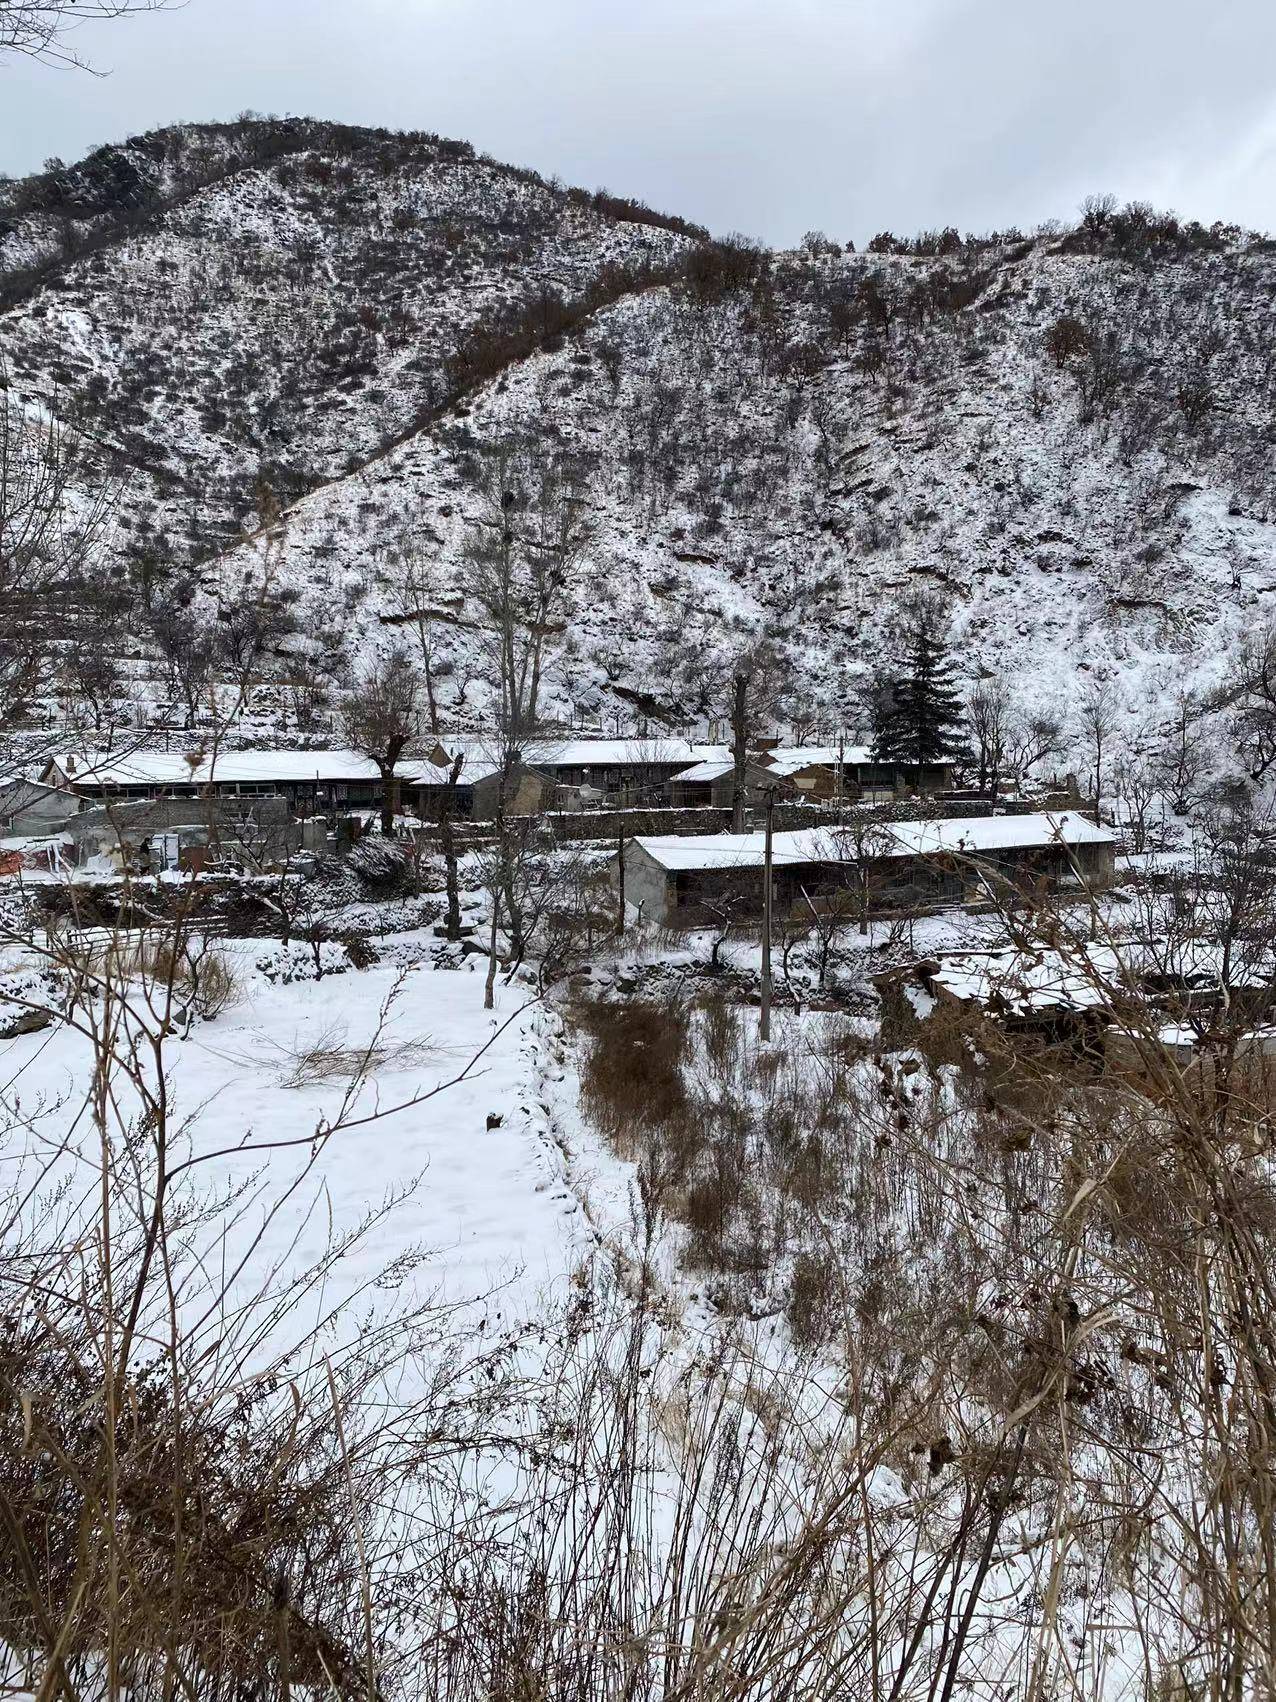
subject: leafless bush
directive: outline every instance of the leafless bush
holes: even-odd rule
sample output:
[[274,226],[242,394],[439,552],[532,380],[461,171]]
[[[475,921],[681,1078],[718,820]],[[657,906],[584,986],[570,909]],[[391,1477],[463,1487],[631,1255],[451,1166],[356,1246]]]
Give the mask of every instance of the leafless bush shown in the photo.
[[316,1041],[277,1048],[281,1058],[281,1086],[294,1089],[343,1081],[356,1083],[382,1071],[402,1071],[437,1063],[440,1055],[437,1048],[427,1039],[394,1041],[381,1034],[362,1046],[347,1043],[345,1024],[329,1027]]

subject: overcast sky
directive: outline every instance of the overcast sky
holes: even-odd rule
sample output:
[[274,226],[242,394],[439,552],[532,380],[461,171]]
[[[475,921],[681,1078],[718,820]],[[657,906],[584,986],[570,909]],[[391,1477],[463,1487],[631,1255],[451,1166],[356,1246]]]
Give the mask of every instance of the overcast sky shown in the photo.
[[11,60],[0,65],[0,169],[19,173],[161,123],[253,111],[309,114],[461,136],[494,155],[591,188],[602,185],[709,224],[789,245],[811,227],[859,243],[883,226],[905,233],[948,222],[973,231],[1071,216],[1085,193],[1107,190],[1195,216],[1276,229],[1276,0],[343,0],[189,0],[180,10],[80,29],[76,49],[110,75],[99,77]]

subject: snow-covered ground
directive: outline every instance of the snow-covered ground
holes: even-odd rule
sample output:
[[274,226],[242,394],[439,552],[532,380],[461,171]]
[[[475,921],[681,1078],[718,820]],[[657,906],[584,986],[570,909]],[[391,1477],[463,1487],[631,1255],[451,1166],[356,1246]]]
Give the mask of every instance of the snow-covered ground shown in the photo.
[[[191,1234],[182,1301],[194,1318],[242,1256],[248,1258],[234,1292],[252,1295],[266,1279],[278,1293],[302,1272],[322,1270],[322,1279],[288,1329],[301,1332],[338,1307],[398,1309],[432,1298],[475,1307],[513,1328],[560,1305],[572,1272],[595,1245],[538,1095],[539,1068],[559,1021],[522,983],[498,987],[495,1012],[483,1011],[483,975],[416,965],[402,972],[390,963],[307,981],[273,984],[254,969],[263,941],[224,942],[243,989],[230,1009],[164,1044],[173,1138],[169,1166],[185,1165],[190,1195],[235,1200]],[[4,1114],[24,1134],[9,1137],[5,1181],[16,1187],[60,1144],[67,1147],[28,1209],[61,1190],[61,1212],[96,1211],[100,1178],[97,1139],[82,1108],[93,1077],[91,1043],[68,1025],[0,1042]],[[314,1062],[316,1051],[357,1054],[375,1045],[365,1081],[350,1084],[351,1057],[330,1066]],[[117,1132],[114,1161],[121,1184],[130,1172],[129,1146],[146,1136]],[[122,1119],[130,1120],[126,1084],[120,1085]],[[331,1079],[302,1079],[332,1067]]]

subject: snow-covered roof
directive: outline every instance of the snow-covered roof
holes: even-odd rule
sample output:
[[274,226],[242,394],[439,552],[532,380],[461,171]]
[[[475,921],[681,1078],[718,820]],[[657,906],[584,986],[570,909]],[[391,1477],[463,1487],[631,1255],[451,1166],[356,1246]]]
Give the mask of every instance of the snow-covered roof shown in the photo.
[[1051,949],[1027,950],[1012,948],[950,955],[943,958],[929,979],[955,999],[999,1006],[1016,1014],[1045,1009],[1087,1010],[1108,1004],[1110,988],[1121,980],[1122,966],[1117,953],[1108,947],[1087,945],[1070,954]]
[[1076,811],[1016,815],[941,819],[883,824],[898,844],[898,853],[935,854],[944,852],[976,855],[994,850],[1025,849],[1062,843],[1071,846],[1087,844],[1115,844],[1115,835]]
[[[444,786],[450,781],[451,767],[413,759],[405,759],[400,771],[406,783],[421,786]],[[458,778],[459,786],[473,785],[499,772],[502,764],[475,746],[467,751]]]
[[688,768],[675,774],[671,779],[676,783],[710,783],[723,777],[732,771],[734,765],[731,759],[712,758],[699,762]]
[[647,738],[594,739],[539,739],[529,745],[524,754],[525,763],[542,768],[610,766],[626,767],[661,766],[727,757],[724,746],[699,744],[681,739],[652,736]]
[[789,771],[794,772],[801,768],[813,766],[823,766],[835,768],[839,761],[848,766],[856,766],[869,763],[873,760],[869,747],[845,746],[840,753],[837,746],[783,746],[764,753],[762,759],[773,766],[783,763]]
[[10,801],[10,794],[27,799],[33,799],[42,795],[57,795],[60,789],[38,780],[31,779],[21,775],[0,777],[0,805]]
[[[760,866],[764,858],[765,836],[761,831],[737,835],[728,833],[693,836],[638,836],[632,842],[664,868],[671,871]],[[843,855],[838,842],[827,828],[808,828],[774,833],[773,838],[773,861],[776,866],[850,860],[853,853]]]
[[[522,759],[525,765],[550,770],[562,767],[631,767],[680,765],[729,756],[726,746],[697,743],[681,738],[655,734],[642,738],[580,738],[542,734],[523,746]],[[484,752],[492,759],[494,768],[499,755],[499,741],[471,735],[439,735],[438,743],[446,751]]]
[[109,752],[58,753],[51,760],[52,766],[73,785],[88,784],[96,787],[171,786],[178,785],[291,783],[378,780],[377,766],[368,757],[352,750],[236,750],[220,752],[213,758],[192,751],[199,760],[191,762],[183,752],[134,751],[118,756]]
[[[976,857],[1000,850],[1042,848],[1054,844],[1112,843],[1114,835],[1075,812],[1063,813],[872,823],[865,852],[874,857],[951,854]],[[632,842],[668,871],[760,866],[766,849],[764,832],[694,836],[639,836]],[[773,862],[778,866],[856,861],[856,831],[833,825],[777,832],[773,836]]]

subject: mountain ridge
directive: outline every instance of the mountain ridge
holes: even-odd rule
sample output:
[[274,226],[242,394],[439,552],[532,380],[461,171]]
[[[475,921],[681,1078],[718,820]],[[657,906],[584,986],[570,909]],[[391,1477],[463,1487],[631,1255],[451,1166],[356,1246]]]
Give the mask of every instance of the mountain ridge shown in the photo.
[[[371,132],[366,142],[301,121],[300,131],[248,133],[272,159],[242,165],[89,255],[74,255],[0,317],[10,383],[86,428],[110,420],[136,458],[157,457],[180,495],[136,492],[115,556],[124,568],[148,555],[162,575],[197,571],[200,596],[222,602],[268,573],[307,604],[340,610],[346,663],[402,623],[404,540],[427,556],[436,605],[462,599],[486,457],[515,439],[580,479],[591,530],[552,687],[557,714],[604,715],[638,701],[674,721],[705,712],[734,650],[764,636],[788,659],[794,712],[835,714],[878,660],[901,602],[925,585],[949,599],[969,677],[1007,671],[1066,696],[1080,670],[1125,674],[1132,705],[1161,679],[1206,686],[1242,633],[1265,620],[1276,573],[1276,255],[1265,237],[1095,201],[1075,227],[967,238],[940,231],[906,243],[884,234],[859,255],[813,233],[801,250],[773,254],[616,200],[563,189],[435,139]],[[468,617],[447,633],[451,714],[463,721],[486,713],[482,654]],[[160,293],[186,332],[180,350],[155,310]]]

